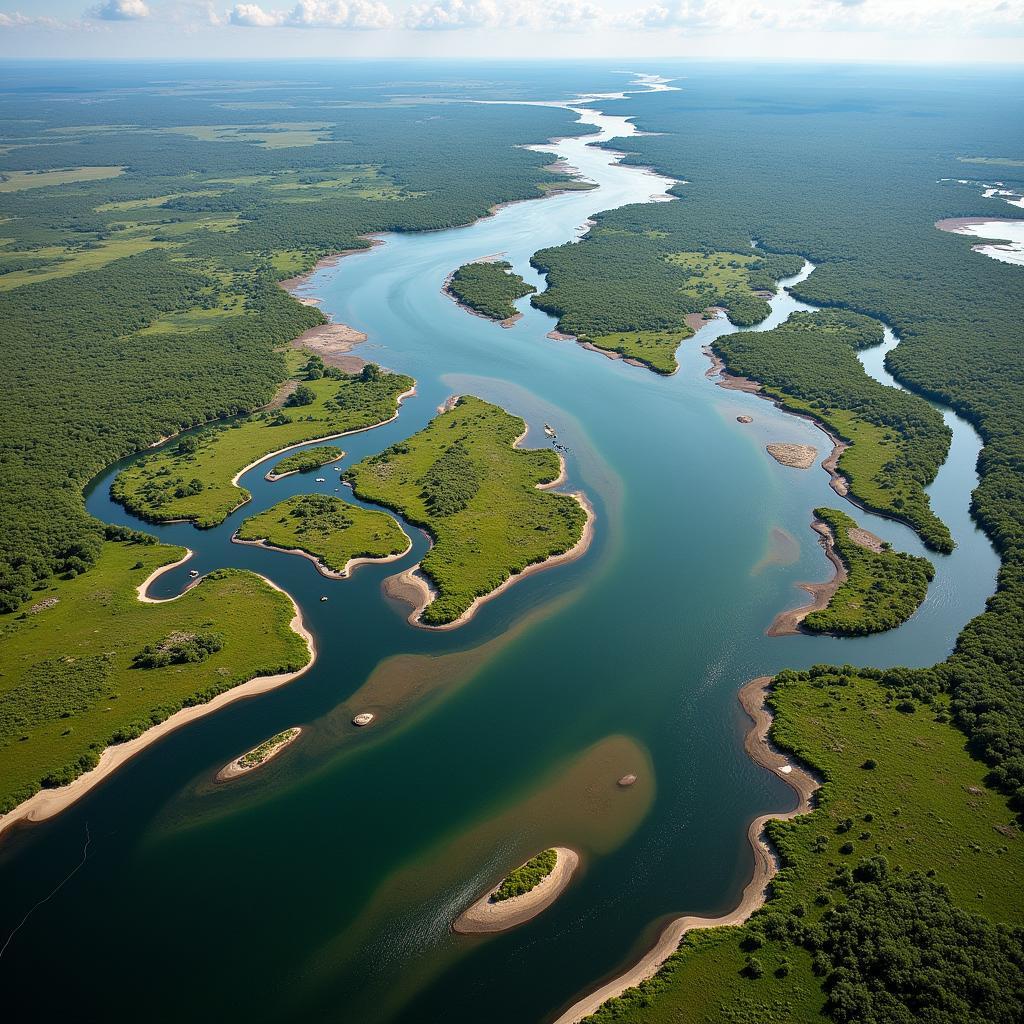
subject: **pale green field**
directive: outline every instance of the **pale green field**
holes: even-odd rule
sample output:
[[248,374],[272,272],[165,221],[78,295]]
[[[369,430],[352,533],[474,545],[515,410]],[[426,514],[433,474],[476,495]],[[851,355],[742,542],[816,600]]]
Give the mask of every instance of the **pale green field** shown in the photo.
[[0,175],[0,192],[13,192],[73,183],[94,181],[118,177],[124,173],[125,168],[121,166],[85,166],[81,167],[44,171],[8,171]]

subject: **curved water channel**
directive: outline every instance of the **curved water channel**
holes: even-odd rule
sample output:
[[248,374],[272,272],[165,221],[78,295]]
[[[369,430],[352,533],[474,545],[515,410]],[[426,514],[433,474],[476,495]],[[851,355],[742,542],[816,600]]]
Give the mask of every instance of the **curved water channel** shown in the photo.
[[[38,908],[7,950],[0,971],[68,1013],[144,1005],[147,1019],[433,1021],[511,1024],[545,1020],[647,946],[666,919],[682,912],[717,914],[733,906],[752,869],[746,824],[765,809],[793,806],[788,788],[745,756],[736,690],[753,675],[820,662],[926,665],[941,659],[993,589],[997,558],[967,512],[980,442],[972,428],[949,411],[953,449],[928,493],[959,545],[951,556],[930,556],[938,569],[924,606],[899,630],[861,639],[764,636],[777,611],[804,601],[795,583],[832,575],[808,523],[815,505],[843,506],[823,471],[780,467],[763,450],[771,440],[830,446],[822,431],[756,397],[715,387],[701,345],[734,328],[720,317],[680,348],[680,371],[669,379],[546,336],[553,321],[522,301],[523,318],[509,331],[466,313],[440,292],[445,276],[465,261],[500,252],[531,282],[544,287],[528,260],[536,250],[580,236],[592,211],[663,197],[672,181],[619,163],[617,155],[589,144],[634,133],[628,120],[575,106],[596,134],[550,145],[600,189],[514,204],[471,226],[432,233],[383,236],[385,244],[317,272],[306,288],[332,317],[369,333],[359,354],[417,378],[417,394],[387,426],[343,439],[347,465],[420,429],[452,393],[474,393],[525,417],[529,444],[544,445],[543,422],[553,423],[568,450],[568,489],[584,488],[597,507],[596,539],[585,558],[518,583],[458,631],[433,633],[408,627],[405,609],[381,596],[381,580],[419,561],[427,542],[414,530],[414,550],[398,564],[361,567],[350,581],[327,581],[305,559],[229,542],[241,519],[293,494],[319,488],[311,473],[268,484],[260,466],[242,478],[254,499],[217,530],[139,524],[107,496],[115,466],[88,493],[88,509],[105,521],[139,525],[195,550],[192,561],[155,581],[151,596],[172,596],[188,582],[188,571],[237,566],[261,571],[296,597],[319,646],[318,664],[298,682],[211,716],[167,737],[57,819],[14,834],[0,851],[6,900],[0,928],[10,928],[79,861],[87,828],[89,859],[55,898]],[[538,919],[504,936],[455,936],[449,925],[492,879],[546,845],[578,848],[583,868],[563,897]],[[215,771],[241,751],[292,724],[304,726],[302,738],[265,768],[229,785],[213,785]],[[928,555],[909,527],[849,508],[861,524],[902,550]],[[890,385],[883,353],[897,341],[887,332],[885,345],[862,355],[867,371]],[[782,288],[764,328],[804,307]],[[62,988],[49,984],[55,935],[60,935]],[[365,731],[351,728],[351,714],[370,708],[379,718]],[[628,770],[640,776],[629,791],[613,785]]]

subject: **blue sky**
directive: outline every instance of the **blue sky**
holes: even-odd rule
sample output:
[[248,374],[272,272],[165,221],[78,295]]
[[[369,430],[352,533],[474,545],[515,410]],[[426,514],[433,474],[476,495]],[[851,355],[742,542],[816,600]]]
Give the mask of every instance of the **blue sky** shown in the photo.
[[567,57],[664,58],[861,60],[875,62],[1024,62],[1024,0],[653,0],[634,4],[616,0],[181,0],[0,0],[0,57],[115,58],[473,57],[478,58]]

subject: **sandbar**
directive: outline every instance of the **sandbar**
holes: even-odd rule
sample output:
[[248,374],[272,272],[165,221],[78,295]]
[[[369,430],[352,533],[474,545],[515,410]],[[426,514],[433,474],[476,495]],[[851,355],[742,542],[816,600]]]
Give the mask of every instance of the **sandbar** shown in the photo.
[[765,446],[768,453],[779,463],[788,467],[802,469],[809,469],[814,463],[817,456],[817,448],[808,445],[789,443],[772,443]]
[[527,893],[505,900],[496,902],[492,898],[501,882],[460,915],[451,928],[457,933],[464,934],[499,932],[518,926],[532,919],[550,906],[567,887],[579,864],[579,856],[573,849],[555,847],[556,862],[551,872]]
[[244,775],[263,767],[299,738],[302,732],[301,727],[293,727],[286,736],[274,745],[259,762],[247,766],[242,764],[243,759],[254,752],[255,748],[244,753],[223,767],[215,777],[215,782],[224,782]]
[[820,786],[819,780],[803,767],[793,764],[772,745],[768,737],[772,718],[766,702],[772,677],[764,676],[752,680],[739,691],[739,703],[754,723],[745,736],[744,746],[748,755],[760,766],[775,773],[795,791],[798,797],[798,805],[790,811],[758,816],[749,824],[747,836],[754,853],[753,873],[734,909],[719,917],[683,916],[671,922],[663,931],[654,947],[629,970],[579,1000],[557,1018],[555,1024],[576,1024],[597,1010],[603,1003],[650,978],[677,949],[684,935],[691,930],[740,925],[766,902],[768,884],[779,868],[777,856],[764,835],[765,825],[772,820],[789,820],[813,809],[815,792]]
[[811,525],[813,530],[819,534],[821,544],[834,569],[833,579],[827,582],[819,583],[802,582],[797,585],[811,595],[812,600],[803,606],[782,612],[777,616],[766,631],[766,635],[771,636],[797,635],[803,631],[800,627],[804,619],[813,612],[825,609],[832,597],[848,577],[847,569],[834,548],[834,539],[830,526],[815,516]]

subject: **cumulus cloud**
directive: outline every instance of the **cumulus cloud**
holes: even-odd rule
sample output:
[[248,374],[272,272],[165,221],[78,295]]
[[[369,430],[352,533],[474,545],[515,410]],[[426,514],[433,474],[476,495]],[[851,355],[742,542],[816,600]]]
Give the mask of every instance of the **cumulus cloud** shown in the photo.
[[88,13],[90,17],[100,20],[116,21],[140,20],[150,17],[150,10],[142,0],[106,0],[90,9]]
[[330,28],[368,30],[392,27],[396,20],[390,8],[377,0],[299,0],[291,10],[266,10],[257,3],[238,3],[228,13],[228,21],[233,25],[261,28],[267,27]]
[[589,27],[604,23],[607,13],[600,7],[585,0],[556,0],[546,3],[529,0],[437,0],[432,3],[412,5],[403,20],[404,27],[415,30],[449,30],[483,28],[499,29],[518,28],[543,29],[569,29]]

